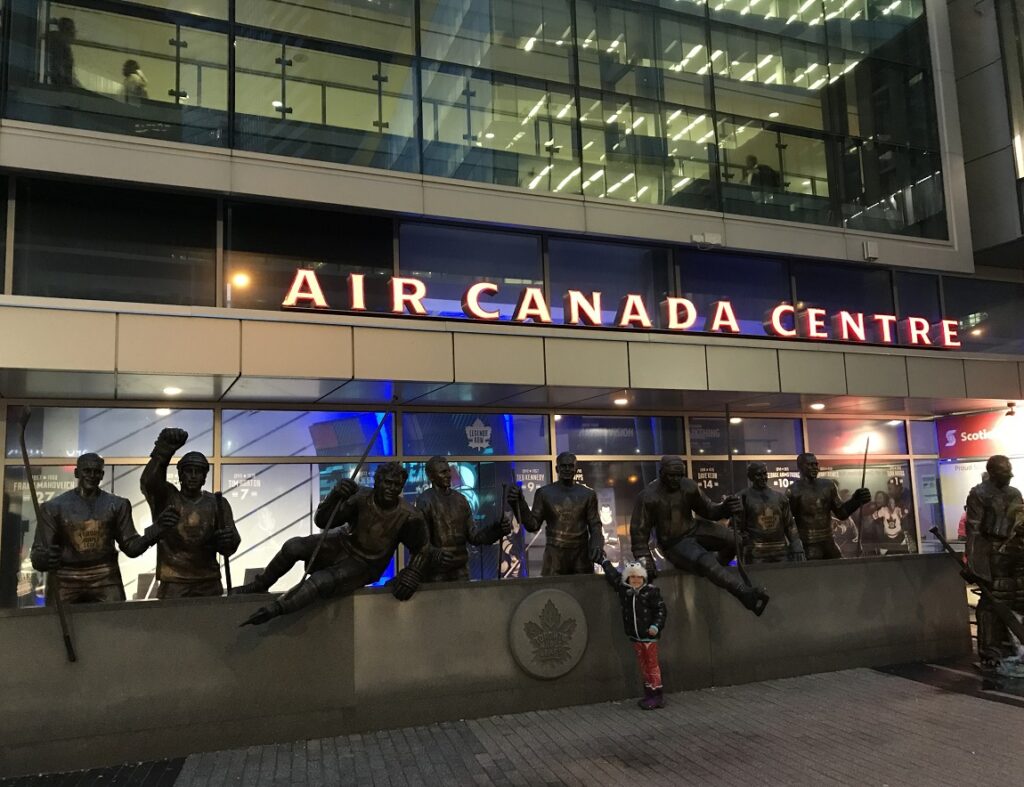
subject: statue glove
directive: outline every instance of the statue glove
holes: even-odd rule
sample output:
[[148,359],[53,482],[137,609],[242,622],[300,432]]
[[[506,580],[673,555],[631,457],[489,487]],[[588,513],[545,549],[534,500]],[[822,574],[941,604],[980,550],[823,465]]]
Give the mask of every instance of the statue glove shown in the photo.
[[422,581],[422,572],[417,568],[411,566],[407,566],[398,574],[393,591],[393,596],[400,601],[405,601],[411,598]]

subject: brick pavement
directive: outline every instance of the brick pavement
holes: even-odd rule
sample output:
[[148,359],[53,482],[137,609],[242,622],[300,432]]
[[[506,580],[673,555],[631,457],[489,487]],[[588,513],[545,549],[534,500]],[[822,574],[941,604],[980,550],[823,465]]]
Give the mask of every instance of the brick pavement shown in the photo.
[[333,785],[408,787],[419,785],[741,785],[945,785],[1022,783],[1024,708],[949,691],[871,670],[849,671],[669,695],[666,709],[645,714],[629,702],[600,704],[332,738],[195,755],[185,761],[174,787]]

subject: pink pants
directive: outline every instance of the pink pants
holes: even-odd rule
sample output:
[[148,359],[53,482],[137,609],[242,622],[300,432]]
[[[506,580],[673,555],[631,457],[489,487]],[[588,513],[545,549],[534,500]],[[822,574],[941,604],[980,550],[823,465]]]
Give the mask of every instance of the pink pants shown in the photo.
[[652,689],[662,689],[661,673],[658,658],[658,642],[633,642],[634,648],[636,653],[639,667],[645,686]]

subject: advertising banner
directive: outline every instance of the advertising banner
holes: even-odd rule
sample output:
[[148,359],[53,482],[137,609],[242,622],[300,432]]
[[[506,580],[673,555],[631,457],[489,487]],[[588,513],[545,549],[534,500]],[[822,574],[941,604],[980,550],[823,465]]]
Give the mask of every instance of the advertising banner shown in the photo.
[[1024,418],[1017,415],[1007,415],[1004,410],[954,416],[939,419],[937,432],[939,437],[939,454],[942,459],[987,458],[995,454],[1009,455],[1020,452],[1024,439]]

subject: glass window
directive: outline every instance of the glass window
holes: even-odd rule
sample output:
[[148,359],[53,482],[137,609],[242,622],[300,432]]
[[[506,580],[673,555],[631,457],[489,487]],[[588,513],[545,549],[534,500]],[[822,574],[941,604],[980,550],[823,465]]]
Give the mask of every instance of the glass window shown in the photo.
[[848,139],[841,155],[843,176],[842,210],[846,226],[852,229],[942,239],[948,238],[940,155],[936,153],[868,140]]
[[803,443],[800,419],[731,417],[728,439],[725,433],[725,418],[691,417],[689,421],[690,449],[692,454],[727,455],[731,446],[732,453],[744,455],[795,455],[801,452]]
[[866,444],[870,441],[869,456],[892,454],[900,455],[907,453],[907,443],[905,422],[901,420],[807,419],[808,450],[823,455],[839,455],[846,454],[863,456]]
[[497,0],[461,2],[454,0],[423,0],[420,5],[422,55],[430,59],[568,83],[571,79],[573,50],[570,6],[568,0]]
[[549,450],[547,415],[522,415],[475,413],[406,413],[402,418],[404,454],[423,456],[440,455],[444,456],[484,454],[505,455],[530,455],[547,454]]
[[727,117],[718,122],[718,136],[722,159],[724,204],[727,212],[791,221],[820,224],[834,224],[837,220],[832,211],[825,141],[821,138],[790,133],[775,124]]
[[583,190],[588,196],[652,204],[664,204],[701,209],[716,209],[718,204],[712,176],[712,168],[716,159],[714,129],[709,112],[636,98],[626,98],[605,94],[599,98],[586,93],[580,98],[585,111],[581,116],[583,156]]
[[[17,43],[12,49],[7,115],[24,120],[162,140],[220,146],[225,145],[227,97],[227,37],[224,30],[192,27],[188,16],[174,14],[181,24],[166,21],[167,13],[138,7],[129,15],[57,3],[13,5],[12,29]],[[210,3],[201,3],[195,9],[197,14],[209,10]]]
[[[692,477],[708,497],[713,501],[718,501],[729,494],[737,493],[748,486],[747,469],[749,462],[738,459],[732,461],[698,459],[691,461]],[[769,486],[784,493],[792,483],[799,478],[799,472],[795,461],[770,460],[765,463],[768,470]]]
[[[966,501],[971,489],[983,481],[986,470],[987,458],[975,461],[940,461],[938,470],[942,509],[942,523],[940,527],[948,541],[966,541]],[[1011,457],[1015,462],[1019,457]]]
[[618,455],[640,454],[645,455],[676,455],[685,453],[682,418],[648,416],[624,417],[607,416],[561,415],[556,417],[556,434],[557,452],[569,451],[581,455],[593,455],[597,454]]
[[563,299],[569,290],[579,290],[589,297],[592,292],[601,292],[601,314],[604,325],[613,325],[620,300],[629,293],[642,295],[652,325],[661,325],[659,304],[669,292],[669,268],[670,254],[667,249],[623,245],[605,242],[552,239],[549,243],[550,304],[553,322],[562,322],[564,317]]
[[473,70],[425,66],[422,71],[423,92],[422,107],[424,134],[423,174],[497,184],[548,192],[580,193],[580,169],[574,143],[575,105],[571,92],[566,89],[523,78],[486,73]]
[[15,294],[209,306],[214,304],[216,207],[213,199],[64,182],[18,179],[14,261],[14,290]]
[[[737,255],[679,250],[675,256],[679,266],[682,295],[693,302],[698,314],[697,329],[709,329],[714,312],[714,302],[724,300],[731,301],[742,334],[760,336],[769,335],[764,326],[765,319],[776,305],[791,301],[790,277],[787,263],[781,260]],[[792,320],[788,317],[784,324],[787,329],[793,328]]]
[[579,464],[578,480],[595,490],[598,501],[598,508],[605,540],[605,553],[612,562],[618,564],[623,561],[633,561],[629,530],[630,520],[637,495],[657,477],[657,462],[625,461],[618,462],[586,461]]
[[350,305],[348,275],[363,275],[366,307],[371,311],[387,311],[390,307],[389,281],[393,273],[393,225],[391,219],[368,215],[274,205],[242,203],[228,206],[225,305],[231,307],[279,310],[298,268],[314,270],[328,304],[333,308],[344,309]]
[[[795,277],[798,310],[813,307],[825,309],[825,332],[834,338],[838,337],[838,330],[830,324],[830,319],[843,310],[868,314],[895,314],[894,306],[891,273],[888,269],[867,267],[849,268],[843,266],[796,262],[791,269]],[[806,332],[806,320],[798,320],[800,333]],[[873,333],[869,329],[867,338],[872,339]],[[869,327],[872,320],[866,320]]]
[[370,452],[370,456],[392,456],[395,452],[393,414],[377,412],[259,410],[225,410],[223,414],[222,437],[222,454],[227,457],[318,456],[360,457],[382,418],[386,417],[388,421],[377,437]]
[[930,59],[927,24],[924,14],[924,4],[918,0],[902,0],[898,2],[873,4],[850,3],[845,0],[824,0],[826,35],[831,49],[861,56],[873,55],[890,61],[928,66]]
[[[844,89],[846,100],[846,119],[851,133],[865,139],[877,139],[893,144],[905,144],[937,151],[939,146],[936,113],[934,102],[934,84],[929,70],[914,66],[908,66],[871,58],[857,60],[854,54],[848,63],[839,62],[833,66],[834,72],[844,73]],[[843,132],[848,131],[841,128],[835,130]]]
[[[822,42],[804,41],[779,37],[744,27],[714,25],[711,30],[716,109],[721,112],[777,121],[786,125],[823,130],[825,121],[824,107],[829,79],[825,46]],[[810,10],[820,14],[820,4],[814,3]]]
[[[898,312],[901,319],[910,316],[924,317],[933,326],[938,325],[943,318],[939,294],[939,277],[934,275],[894,271],[893,273],[896,289]],[[909,343],[909,338],[906,334],[906,327],[901,320],[899,327],[902,342]]]
[[543,287],[543,274],[540,236],[458,228],[425,224],[403,223],[400,230],[399,258],[402,275],[423,280],[427,285],[428,296],[423,303],[429,314],[460,318],[465,316],[462,305],[463,294],[471,284],[483,281],[495,283],[501,288],[492,296],[481,298],[480,305],[488,310],[498,310],[502,319],[511,320],[521,289],[528,286]]
[[247,150],[392,170],[417,171],[419,167],[415,130],[414,73],[409,66],[384,60],[339,55],[277,42],[239,38],[236,47],[238,70],[236,77],[236,145]]
[[938,454],[937,421],[910,421],[912,447],[914,455],[929,455]]
[[914,476],[914,496],[917,502],[918,520],[918,528],[917,537],[921,552],[938,552],[943,550],[942,544],[929,531],[936,526],[945,537],[943,519],[943,509],[939,476],[939,463],[935,460],[913,460]]
[[878,556],[917,553],[917,531],[907,462],[884,463],[870,462],[865,475],[860,463],[840,462],[822,462],[821,477],[834,479],[839,487],[839,498],[845,502],[860,485],[863,473],[865,478],[865,485],[872,494],[872,502],[861,507],[845,520],[832,519],[833,535],[843,557]]
[[965,351],[984,351],[1006,353],[1024,353],[1024,323],[1020,320],[1021,304],[1024,300],[1024,284],[999,281],[992,281],[962,277],[943,277],[943,286],[947,316],[957,321],[959,328],[959,337]]
[[295,0],[285,3],[274,0],[246,0],[237,4],[236,18],[239,23],[280,31],[296,36],[353,44],[384,51],[412,54],[414,50],[414,33],[413,28],[414,6],[413,0],[388,0],[384,2],[367,2],[359,0],[333,0],[328,3],[315,0]]
[[[60,458],[75,458],[83,453],[94,452],[106,458],[148,457],[161,429],[173,427],[188,430],[189,440],[177,455],[190,451],[199,451],[209,456],[212,452],[213,414],[211,410],[156,408],[101,408],[35,407],[25,431],[26,445],[31,457]],[[21,407],[8,407],[7,420],[6,457],[21,458],[19,442]]]

